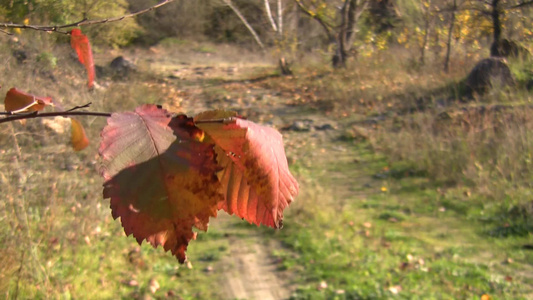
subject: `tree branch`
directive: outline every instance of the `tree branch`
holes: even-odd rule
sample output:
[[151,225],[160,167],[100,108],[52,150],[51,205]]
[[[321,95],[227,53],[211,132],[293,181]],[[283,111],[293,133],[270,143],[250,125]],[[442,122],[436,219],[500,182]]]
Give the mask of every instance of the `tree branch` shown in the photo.
[[329,41],[332,42],[336,41],[334,36],[331,32],[331,26],[327,26],[329,25],[321,18],[316,14],[307,9],[301,2],[301,0],[294,0],[302,12],[313,19],[314,19],[322,26],[325,31]]
[[0,119],[0,123],[5,123],[25,119],[30,119],[39,118],[52,117],[61,116],[65,117],[74,116],[91,116],[106,117],[110,117],[112,113],[94,112],[79,112],[70,110],[68,111],[59,112],[41,113],[35,112],[13,115],[6,117]]
[[228,124],[234,122],[234,121],[239,118],[233,117],[228,117],[230,118],[211,119],[203,120],[199,120],[193,122],[196,124],[206,124],[217,123]]
[[263,51],[265,49],[264,45],[258,35],[248,22],[246,19],[240,12],[236,6],[234,6],[231,0],[223,0],[224,3],[230,7],[243,23],[252,35],[257,43]]
[[[11,28],[30,29],[40,31],[51,32],[55,32],[65,34],[69,34],[69,32],[63,31],[60,29],[98,24],[116,22],[121,21],[125,19],[134,17],[148,12],[158,8],[169,3],[173,2],[175,0],[164,0],[159,3],[150,7],[136,12],[121,16],[117,17],[103,19],[93,20],[89,20],[85,18],[79,21],[73,23],[61,25],[28,25],[24,24],[4,23],[0,23],[0,28]],[[9,34],[3,30],[0,30],[1,32]]]
[[270,5],[268,0],[264,0],[265,10],[266,12],[271,25],[275,33],[276,31],[277,33],[278,29],[277,25],[272,15]]
[[533,5],[533,1],[524,1],[526,2],[522,2],[516,5],[508,7],[507,9],[516,9],[528,6]]
[[278,0],[277,2],[278,26],[278,32],[280,36],[283,34],[283,5],[282,0]]

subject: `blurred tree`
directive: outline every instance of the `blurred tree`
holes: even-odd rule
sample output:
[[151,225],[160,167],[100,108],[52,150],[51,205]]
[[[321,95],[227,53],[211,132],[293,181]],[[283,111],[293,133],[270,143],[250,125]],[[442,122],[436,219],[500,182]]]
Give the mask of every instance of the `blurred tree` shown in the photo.
[[[152,45],[167,37],[173,37],[183,39],[192,37],[201,39],[209,26],[211,16],[219,5],[214,4],[212,0],[176,0],[167,5],[162,9],[152,11],[137,17],[137,21],[144,31],[144,33],[138,37],[137,41],[143,44]],[[158,3],[158,0],[127,0],[130,7],[130,11],[137,11],[147,7]]]
[[304,0],[294,0],[300,9],[304,14],[317,21],[323,29],[330,43],[335,45],[335,52],[332,58],[332,65],[336,68],[346,66],[346,61],[348,57],[354,41],[357,25],[362,13],[369,7],[370,0],[350,0],[334,1],[316,0],[304,2]]
[[490,34],[493,45],[498,45],[506,38],[512,38],[511,33],[515,32],[515,38],[527,38],[532,36],[532,13],[533,1],[519,0],[466,0],[458,6],[450,6],[443,11],[454,11],[454,16],[460,17],[463,16],[469,16],[465,25],[469,27],[469,31],[473,32],[477,31],[483,34]]
[[[107,1],[103,0],[0,0],[0,16],[3,22],[43,24],[65,24],[81,20],[85,18],[92,19],[98,19],[113,16],[121,16],[128,12],[128,4],[126,0]],[[120,46],[128,44],[138,33],[140,29],[134,19],[127,19],[122,22],[117,22],[103,26],[92,26],[86,29],[86,33],[90,35],[95,44],[102,44],[114,46]]]

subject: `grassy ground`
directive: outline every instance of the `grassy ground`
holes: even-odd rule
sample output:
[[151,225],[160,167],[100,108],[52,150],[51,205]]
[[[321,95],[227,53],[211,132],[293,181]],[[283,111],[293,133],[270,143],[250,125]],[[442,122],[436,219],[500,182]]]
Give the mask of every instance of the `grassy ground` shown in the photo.
[[[444,110],[452,120],[465,120],[461,102],[438,109],[436,103],[459,90],[457,83],[470,67],[467,63],[457,62],[451,74],[445,75],[430,67],[414,71],[398,62],[387,61],[387,55],[363,62],[347,71],[335,72],[322,65],[296,68],[296,77],[269,77],[275,73],[272,61],[245,52],[236,59],[233,48],[182,43],[154,49],[96,53],[97,64],[107,64],[113,55],[124,54],[137,62],[139,73],[125,80],[98,79],[102,88],[90,93],[85,91],[83,71],[67,57],[69,47],[49,50],[58,56],[57,67],[29,64],[17,65],[7,53],[3,58],[3,74],[13,74],[1,83],[5,91],[11,86],[60,99],[65,107],[93,102],[92,110],[111,111],[131,110],[141,103],[159,103],[172,110],[193,114],[211,108],[234,109],[253,120],[283,129],[289,161],[301,185],[301,194],[287,212],[282,231],[258,228],[228,217],[213,221],[208,233],[200,233],[188,250],[190,265],[181,265],[169,254],[125,238],[119,223],[111,218],[107,202],[100,199],[102,179],[98,176],[97,138],[105,120],[93,118],[82,119],[92,141],[90,149],[74,154],[67,145],[68,134],[59,134],[41,122],[3,124],[0,130],[0,178],[2,194],[0,214],[0,292],[8,298],[144,298],[209,299],[238,297],[218,286],[228,286],[228,277],[238,280],[239,264],[231,260],[244,248],[247,253],[266,252],[264,260],[278,269],[277,277],[288,283],[293,299],[480,299],[484,294],[494,299],[533,299],[533,263],[531,219],[527,204],[530,199],[528,155],[532,154],[528,134],[476,135],[478,126],[471,136],[454,134],[464,129],[462,122],[448,122],[450,130],[439,136],[430,126]],[[503,93],[467,106],[483,106],[506,102],[510,106],[528,104],[532,98],[522,90],[518,101],[507,101],[515,96]],[[503,115],[503,133],[527,132],[530,121],[519,116]],[[496,144],[514,140],[512,155],[503,156],[504,151],[482,152],[489,142]],[[312,125],[308,132],[291,130],[295,120]],[[446,148],[454,139],[472,147]],[[490,171],[492,166],[515,171]],[[498,119],[480,121],[481,127]],[[332,130],[314,129],[329,124]],[[437,156],[433,146],[442,145]],[[475,147],[477,139],[485,143]]]
[[413,299],[479,299],[484,293],[495,299],[513,299],[530,298],[533,291],[528,283],[533,279],[531,266],[533,254],[522,247],[532,241],[530,236],[499,238],[488,234],[494,228],[480,220],[481,211],[477,216],[469,210],[481,210],[479,206],[472,207],[462,195],[454,195],[455,191],[444,193],[426,179],[414,176],[397,179],[390,176],[364,181],[364,174],[388,174],[391,170],[383,172],[387,165],[385,159],[374,154],[369,144],[345,144],[348,153],[332,155],[302,172],[309,174],[322,174],[305,183],[306,191],[288,217],[289,222],[276,238],[281,238],[286,248],[275,252],[282,262],[280,267],[292,270],[301,276],[295,276],[298,288],[293,299],[378,299],[395,297]]

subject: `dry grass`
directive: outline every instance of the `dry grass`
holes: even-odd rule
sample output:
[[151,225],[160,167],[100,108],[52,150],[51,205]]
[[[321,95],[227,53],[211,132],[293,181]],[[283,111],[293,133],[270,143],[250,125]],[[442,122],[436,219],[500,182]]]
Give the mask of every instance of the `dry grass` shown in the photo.
[[[98,173],[98,161],[97,152],[100,130],[105,126],[105,118],[91,117],[80,117],[91,143],[88,149],[78,153],[74,152],[69,145],[70,125],[62,119],[30,119],[24,124],[17,122],[2,124],[0,128],[0,186],[2,193],[0,205],[0,294],[8,298],[24,298],[95,297],[115,297],[118,290],[123,294],[129,293],[119,278],[129,281],[139,267],[131,264],[122,252],[137,248],[135,241],[125,238],[119,222],[112,220],[107,203],[102,201],[101,186],[103,182]],[[140,74],[126,81],[98,80],[101,86],[92,91],[87,90],[85,71],[72,55],[69,44],[57,45],[38,40],[33,44],[28,43],[35,35],[30,33],[28,37],[22,36],[17,44],[2,36],[0,60],[0,72],[5,75],[0,84],[4,93],[12,87],[38,95],[52,97],[55,103],[66,109],[91,102],[90,110],[108,112],[132,110],[141,103],[166,103],[170,88],[154,83],[154,79]],[[19,64],[11,54],[13,47],[27,50],[28,58],[26,62]],[[106,65],[111,58],[103,54],[95,54],[96,64]],[[139,277],[139,289],[144,285]],[[165,257],[159,264],[168,263]],[[117,242],[109,238],[117,235]],[[149,276],[155,276],[153,272],[145,272]],[[111,245],[116,246],[116,250],[110,249]],[[49,59],[45,64],[42,57]]]

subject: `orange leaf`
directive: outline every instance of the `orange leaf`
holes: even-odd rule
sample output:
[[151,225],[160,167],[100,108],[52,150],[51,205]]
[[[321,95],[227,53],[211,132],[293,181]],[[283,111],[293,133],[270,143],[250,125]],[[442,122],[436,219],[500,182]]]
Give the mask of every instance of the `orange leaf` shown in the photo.
[[39,111],[43,110],[46,105],[52,105],[52,98],[48,97],[43,97],[37,96],[23,92],[15,88],[11,88],[7,93],[4,102],[5,110],[9,112],[20,112]]
[[[115,219],[120,217],[126,235],[132,234],[140,244],[144,239],[155,247],[162,245],[166,251],[170,250],[182,264],[186,258],[185,254],[189,241],[195,237],[193,226],[203,231],[207,230],[209,218],[217,215],[217,203],[221,201],[220,186],[215,175],[217,167],[212,145],[185,139],[176,139],[175,133],[168,125],[171,119],[169,112],[152,105],[144,105],[131,112],[113,114],[102,132],[102,140],[99,151],[104,163],[102,174],[106,181],[104,185],[104,198],[110,198],[112,214]],[[187,136],[186,132],[180,135]]]
[[89,141],[87,137],[84,129],[81,123],[77,120],[73,118],[71,118],[71,129],[72,127],[71,136],[71,142],[73,147],[75,151],[80,151],[84,149],[89,145]]
[[[218,164],[223,171],[219,172],[218,176],[223,188],[225,200],[219,203],[219,208],[245,219],[251,223],[258,225],[262,224],[276,228],[282,227],[283,211],[293,200],[298,193],[298,183],[289,171],[281,134],[273,128],[262,126],[237,117],[235,113],[224,111],[212,111],[199,114],[195,118],[196,126],[204,131],[214,141]],[[221,120],[225,121],[209,122],[209,120]]]
[[92,51],[91,48],[88,37],[82,33],[80,29],[72,29],[70,33],[71,35],[71,46],[76,52],[78,56],[79,61],[84,65],[87,71],[88,79],[88,87],[92,88],[94,84],[95,75],[95,71]]

